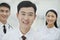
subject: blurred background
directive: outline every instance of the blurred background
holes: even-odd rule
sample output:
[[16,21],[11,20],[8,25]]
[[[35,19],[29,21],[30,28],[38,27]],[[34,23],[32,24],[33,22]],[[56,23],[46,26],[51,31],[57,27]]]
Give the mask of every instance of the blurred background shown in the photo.
[[[50,9],[55,9],[53,10],[57,11],[58,15],[58,23],[57,21],[59,29],[60,27],[60,0],[28,0],[31,1],[36,4],[37,8],[37,13],[36,11],[37,15],[37,16],[33,24],[33,26],[38,26],[37,27],[38,28],[39,28],[45,25],[45,17],[46,11]],[[0,3],[4,2],[8,3],[11,7],[11,14],[8,20],[9,21],[7,22],[15,28],[17,27],[18,23],[17,17],[16,16],[17,10],[17,6],[19,2],[24,1],[22,0],[0,0]],[[35,27],[33,27],[35,28],[37,28]]]

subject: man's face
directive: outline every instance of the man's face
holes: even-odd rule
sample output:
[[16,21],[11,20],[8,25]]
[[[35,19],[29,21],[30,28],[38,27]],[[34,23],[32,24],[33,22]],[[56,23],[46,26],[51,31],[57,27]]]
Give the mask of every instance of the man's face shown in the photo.
[[8,16],[9,18],[10,12],[9,8],[5,7],[1,6],[3,7],[0,7],[0,21],[2,22],[7,21]]
[[27,28],[25,27],[30,27],[32,24],[36,16],[35,12],[34,11],[33,7],[24,7],[20,9],[19,13],[17,13],[17,15],[20,25],[21,26]]

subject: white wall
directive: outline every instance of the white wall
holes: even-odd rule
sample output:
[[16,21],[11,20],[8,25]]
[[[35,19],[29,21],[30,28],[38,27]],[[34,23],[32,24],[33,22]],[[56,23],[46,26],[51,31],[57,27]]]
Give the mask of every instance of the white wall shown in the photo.
[[[37,14],[39,18],[40,19],[37,19],[41,21],[37,22],[39,25],[44,25],[44,24],[45,20],[44,22],[45,18],[45,14],[47,10],[52,9],[56,10],[58,14],[58,24],[60,27],[60,4],[59,6],[60,0],[29,0],[33,2],[37,5],[38,10],[37,8]],[[23,0],[0,0],[0,4],[2,2],[6,2],[11,5],[11,14],[8,20],[9,23],[14,27],[16,27],[18,25],[18,21],[16,16],[17,8],[18,3],[22,1]]]

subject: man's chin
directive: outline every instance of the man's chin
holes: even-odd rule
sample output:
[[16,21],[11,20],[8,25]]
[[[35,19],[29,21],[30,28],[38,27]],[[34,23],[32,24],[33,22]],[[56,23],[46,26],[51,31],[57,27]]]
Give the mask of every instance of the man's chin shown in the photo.
[[30,25],[24,24],[23,25],[24,27],[28,27]]

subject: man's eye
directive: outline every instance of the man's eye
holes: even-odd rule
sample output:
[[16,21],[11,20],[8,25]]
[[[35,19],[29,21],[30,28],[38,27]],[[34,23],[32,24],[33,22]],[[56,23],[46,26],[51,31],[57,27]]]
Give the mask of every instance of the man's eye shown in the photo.
[[9,11],[6,11],[7,14]]
[[4,10],[0,10],[0,12],[4,12]]
[[32,16],[33,16],[33,13],[31,12],[27,15]]
[[26,14],[21,14],[24,15]]
[[32,14],[29,14],[29,16],[32,16]]

